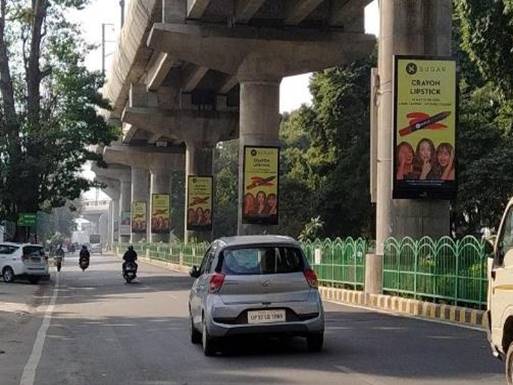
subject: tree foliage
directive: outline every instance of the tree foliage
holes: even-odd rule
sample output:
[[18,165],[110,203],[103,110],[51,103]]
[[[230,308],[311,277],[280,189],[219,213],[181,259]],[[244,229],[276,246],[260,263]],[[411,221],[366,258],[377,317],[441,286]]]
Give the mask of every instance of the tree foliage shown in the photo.
[[108,126],[98,112],[100,108],[109,108],[98,92],[103,82],[102,74],[87,71],[82,59],[89,48],[81,41],[79,28],[66,20],[65,13],[74,9],[80,9],[86,4],[87,0],[0,0],[0,216],[15,220],[19,212],[35,212],[41,209],[46,210],[63,205],[67,199],[76,199],[84,189],[90,188],[91,183],[79,175],[82,165],[88,160],[97,160],[98,156],[90,149],[90,145],[107,144],[116,137],[116,131]]
[[511,161],[513,154],[513,73],[510,68],[513,57],[513,1],[471,0],[457,0],[455,9],[454,33],[454,44],[461,70],[460,81],[460,116],[458,134],[458,178],[459,182],[458,195],[453,207],[453,217],[455,230],[459,233],[474,233],[484,226],[493,227],[497,225],[508,199],[513,195],[513,167]]

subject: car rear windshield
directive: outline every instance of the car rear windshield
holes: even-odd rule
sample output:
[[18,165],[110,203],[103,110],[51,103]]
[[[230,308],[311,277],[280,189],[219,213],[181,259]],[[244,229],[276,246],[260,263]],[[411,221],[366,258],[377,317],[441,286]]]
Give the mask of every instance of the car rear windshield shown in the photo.
[[251,275],[268,274],[285,273],[302,272],[304,269],[304,261],[300,249],[292,247],[270,247],[265,247],[227,249],[222,252],[221,264],[221,272],[228,275]]
[[24,255],[37,257],[44,256],[44,250],[42,247],[38,246],[26,246],[24,247],[23,248],[23,253]]

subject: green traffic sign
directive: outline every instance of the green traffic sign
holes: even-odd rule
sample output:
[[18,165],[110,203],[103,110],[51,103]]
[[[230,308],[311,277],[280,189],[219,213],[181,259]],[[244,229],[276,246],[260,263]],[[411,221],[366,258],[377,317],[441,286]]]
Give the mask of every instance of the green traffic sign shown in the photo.
[[36,224],[37,216],[35,213],[20,213],[19,216],[18,221],[18,225],[23,226],[32,226]]

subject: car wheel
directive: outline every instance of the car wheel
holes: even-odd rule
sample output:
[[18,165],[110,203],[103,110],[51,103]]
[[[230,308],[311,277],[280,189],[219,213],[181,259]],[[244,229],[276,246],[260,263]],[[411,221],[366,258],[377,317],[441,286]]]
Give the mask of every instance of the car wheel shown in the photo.
[[39,281],[40,280],[39,277],[29,277],[28,279],[31,284],[37,284]]
[[3,274],[3,279],[6,283],[10,283],[14,282],[15,277],[14,276],[14,272],[11,267],[5,267],[2,274]]
[[202,335],[194,326],[193,320],[191,315],[190,320],[190,329],[191,343],[193,344],[197,344],[202,343]]
[[323,345],[323,333],[313,333],[307,336],[307,343],[308,351],[313,352],[318,352],[322,351]]
[[505,368],[506,374],[507,384],[509,385],[513,385],[513,342],[511,342],[508,348],[506,356]]
[[203,351],[205,356],[214,356],[217,350],[216,344],[214,340],[208,333],[205,320],[203,320],[202,329],[202,345]]

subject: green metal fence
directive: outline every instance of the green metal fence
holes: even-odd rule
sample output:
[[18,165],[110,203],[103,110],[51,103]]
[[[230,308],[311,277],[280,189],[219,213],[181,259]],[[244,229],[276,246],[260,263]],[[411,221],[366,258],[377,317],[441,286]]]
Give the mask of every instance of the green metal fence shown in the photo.
[[467,306],[482,307],[486,305],[487,293],[487,256],[485,250],[485,243],[474,237],[468,236],[456,241],[448,236],[435,240],[425,236],[418,241],[408,237],[399,240],[390,237],[385,243],[384,255],[383,288],[385,293],[390,294],[403,295],[434,302],[443,302]]
[[[317,239],[312,242],[308,241],[301,244],[310,264],[317,274],[320,282],[324,285],[338,287],[348,287],[359,290],[363,290],[364,276],[364,264],[368,243],[362,238],[354,239],[349,237],[343,240],[339,238],[333,240],[327,239],[323,240]],[[207,242],[199,243],[154,244],[141,242],[132,244],[138,254],[148,256],[149,258],[189,266],[199,266],[209,245]],[[128,242],[115,244],[121,252],[129,246]]]
[[312,242],[308,241],[302,243],[302,247],[311,266],[315,270],[322,285],[340,287],[348,287],[359,290],[363,289],[365,270],[365,257],[368,247],[367,241],[361,238],[355,239],[349,237],[343,240],[338,237],[333,241],[329,239],[322,240],[318,239]]

